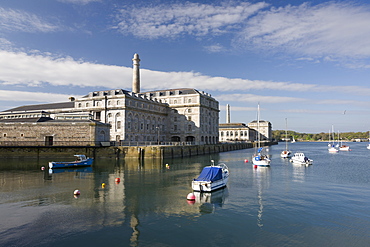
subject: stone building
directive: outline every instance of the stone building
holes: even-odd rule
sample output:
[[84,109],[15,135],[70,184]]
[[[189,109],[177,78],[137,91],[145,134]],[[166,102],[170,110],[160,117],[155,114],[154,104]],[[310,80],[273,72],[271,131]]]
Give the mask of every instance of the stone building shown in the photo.
[[1,115],[0,124],[0,145],[5,146],[21,145],[26,146],[98,146],[109,143],[109,134],[110,128],[109,124],[105,124],[91,119],[89,116],[77,114],[70,114],[64,115],[62,114],[56,115],[54,119],[50,118],[50,113],[49,113],[43,111],[35,112],[4,114]]
[[268,121],[260,120],[258,125],[258,121],[257,120],[251,121],[253,122],[248,123],[248,127],[251,129],[255,130],[258,134],[258,130],[259,128],[260,136],[260,140],[263,141],[272,141],[272,124]]
[[69,102],[23,106],[8,110],[0,113],[0,118],[5,115],[10,116],[13,114],[22,114],[26,115],[36,111],[43,111],[48,114],[50,118],[54,119],[60,114],[87,114],[93,116],[93,120],[110,125],[110,140],[123,144],[129,142],[144,142],[150,144],[169,142],[189,142],[195,144],[214,144],[218,142],[219,103],[208,94],[191,88],[173,89],[162,90],[147,92],[140,92],[140,61],[139,57],[136,53],[133,59],[133,74],[132,91],[120,89],[107,90],[91,92],[83,97],[77,99],[71,98]]
[[252,142],[257,141],[258,129],[260,133],[260,141],[272,141],[272,126],[270,122],[266,121],[260,120],[259,125],[257,124],[257,120],[252,121],[246,125],[243,123],[230,123],[230,106],[228,103],[226,106],[226,123],[222,124],[219,124],[219,142],[226,142],[245,141]]
[[222,124],[219,124],[219,141],[222,142],[233,142],[237,141],[250,142],[254,140],[255,138],[255,130],[251,129],[243,123],[226,123]]

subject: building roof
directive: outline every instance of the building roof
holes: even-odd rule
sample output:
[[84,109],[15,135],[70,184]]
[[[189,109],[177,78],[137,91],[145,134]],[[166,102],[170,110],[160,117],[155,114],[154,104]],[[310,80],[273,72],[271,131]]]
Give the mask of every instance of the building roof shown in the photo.
[[248,127],[243,123],[221,123],[220,125],[219,123],[219,128],[226,129],[231,128],[229,129],[233,129],[238,128],[238,129],[243,128],[249,129],[249,127]]
[[36,117],[34,118],[23,118],[5,119],[0,119],[0,123],[20,123],[24,122],[33,123],[40,122],[44,122],[52,120],[52,118],[48,117]]
[[7,110],[1,112],[3,113],[10,112],[14,113],[15,112],[22,112],[39,111],[43,110],[44,111],[56,109],[70,108],[74,108],[74,102],[72,101],[67,101],[69,102],[51,103],[47,104],[27,105],[14,108]]

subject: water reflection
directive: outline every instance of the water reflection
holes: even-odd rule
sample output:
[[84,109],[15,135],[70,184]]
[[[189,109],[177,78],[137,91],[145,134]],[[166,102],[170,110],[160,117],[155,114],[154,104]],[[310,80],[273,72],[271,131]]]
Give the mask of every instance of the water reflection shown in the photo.
[[297,164],[292,163],[293,180],[291,181],[302,183],[305,181],[305,174],[307,170],[308,169],[310,168],[305,165]]
[[198,192],[193,192],[196,198],[195,203],[201,204],[199,207],[200,213],[205,214],[215,213],[214,212],[216,208],[221,208],[223,205],[225,200],[228,196],[228,191],[227,187],[210,193]]
[[262,220],[264,209],[263,192],[264,190],[269,188],[270,184],[270,168],[268,167],[257,167],[259,168],[253,169],[253,173],[254,183],[256,185],[257,189],[257,194],[259,209],[258,207],[257,218],[257,227],[262,228],[264,224],[263,223],[263,218]]

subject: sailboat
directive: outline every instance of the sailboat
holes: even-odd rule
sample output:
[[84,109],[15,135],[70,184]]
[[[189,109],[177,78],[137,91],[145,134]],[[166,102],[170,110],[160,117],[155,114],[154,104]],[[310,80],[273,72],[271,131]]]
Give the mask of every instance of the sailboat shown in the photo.
[[284,158],[289,158],[291,155],[291,153],[288,148],[287,133],[287,118],[284,120],[286,120],[286,124],[285,137],[285,151],[284,149],[281,153],[281,157]]
[[332,138],[333,142],[331,143],[330,137],[331,139],[330,130],[329,131],[329,139],[328,148],[329,146],[328,151],[331,153],[335,153],[339,151],[335,146],[334,143],[335,142],[334,139],[334,129],[332,125]]
[[295,143],[296,142],[294,136],[292,136],[292,140],[291,143]]
[[367,149],[370,149],[370,130],[369,132],[369,142],[367,146]]
[[263,150],[263,146],[262,148],[260,142],[260,138],[259,121],[260,123],[259,114],[260,116],[259,109],[259,105],[258,103],[257,120],[257,149],[258,147],[257,152],[254,156],[253,155],[252,162],[255,167],[269,167],[270,165],[270,160],[267,155],[261,153]]
[[[342,151],[350,151],[350,146],[344,143],[343,142],[341,138],[340,139],[341,140],[340,143],[339,150]],[[339,133],[338,135],[338,139],[339,141]]]

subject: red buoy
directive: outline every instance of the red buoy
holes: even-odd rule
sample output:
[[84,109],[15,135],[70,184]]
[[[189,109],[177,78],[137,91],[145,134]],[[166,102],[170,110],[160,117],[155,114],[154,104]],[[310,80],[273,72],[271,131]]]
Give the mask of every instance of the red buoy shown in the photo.
[[249,162],[248,159],[245,159],[244,162],[247,163]]
[[255,165],[254,164],[254,168],[257,168],[259,166]]
[[116,183],[120,183],[120,178],[116,178],[115,181]]
[[74,193],[74,195],[80,195],[80,191],[79,190],[75,190]]
[[187,200],[191,201],[195,201],[195,197],[194,193],[189,193],[187,196]]

